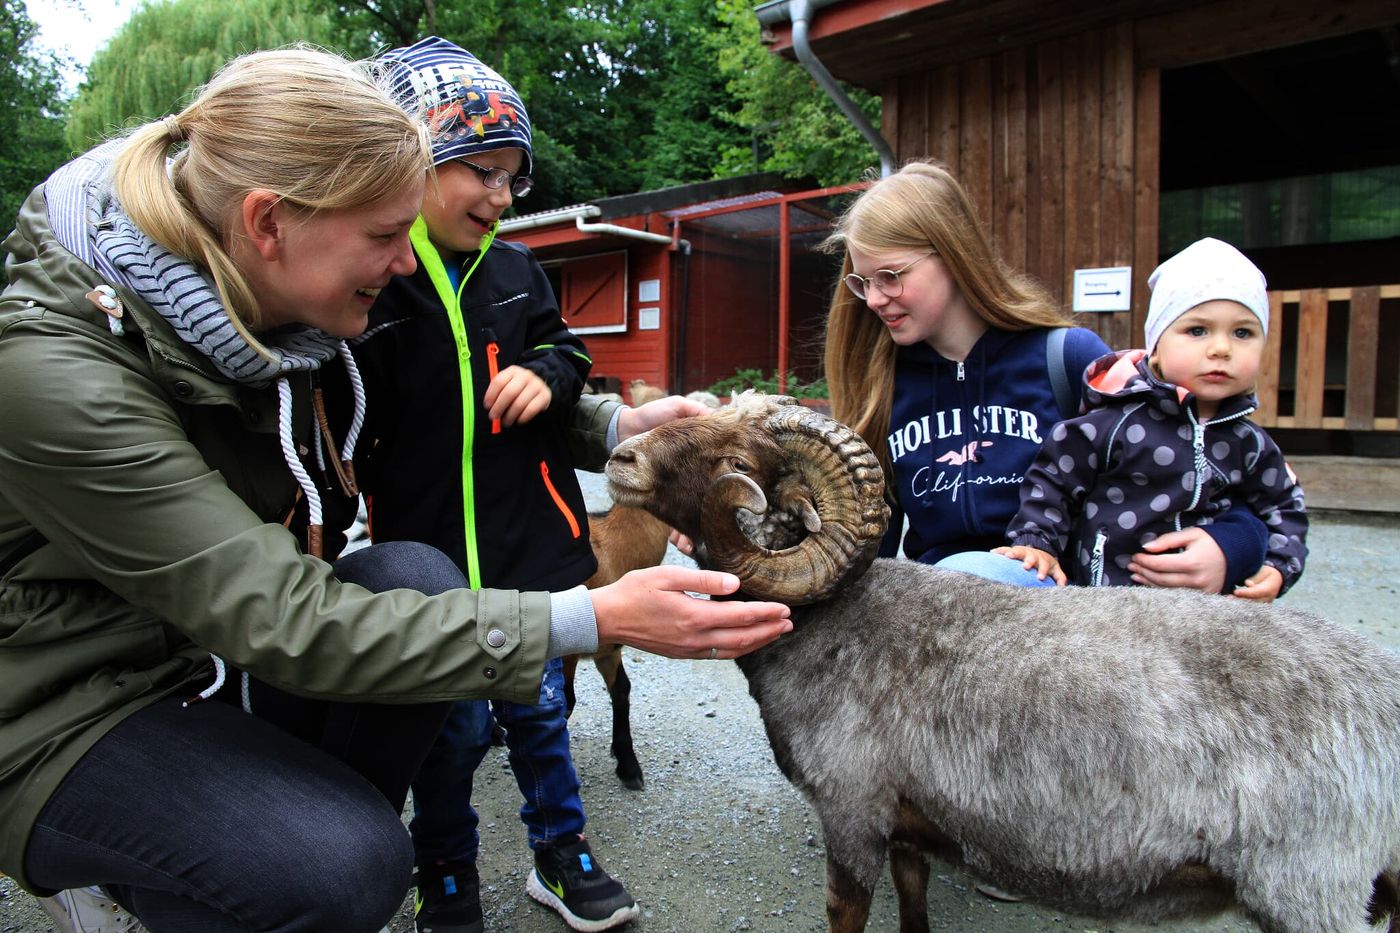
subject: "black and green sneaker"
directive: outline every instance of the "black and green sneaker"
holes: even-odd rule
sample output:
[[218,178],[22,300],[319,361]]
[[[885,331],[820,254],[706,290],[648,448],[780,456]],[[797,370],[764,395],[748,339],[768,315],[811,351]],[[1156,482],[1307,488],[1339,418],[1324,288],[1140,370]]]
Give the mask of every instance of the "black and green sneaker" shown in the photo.
[[525,889],[531,897],[557,911],[572,929],[586,933],[610,929],[636,918],[640,912],[637,904],[622,885],[604,871],[592,854],[588,842],[581,836],[571,840],[559,842],[534,854],[535,870],[530,873]]
[[415,915],[415,933],[484,933],[484,924],[479,895],[479,877],[475,864],[464,862],[449,862],[421,867],[416,876]]

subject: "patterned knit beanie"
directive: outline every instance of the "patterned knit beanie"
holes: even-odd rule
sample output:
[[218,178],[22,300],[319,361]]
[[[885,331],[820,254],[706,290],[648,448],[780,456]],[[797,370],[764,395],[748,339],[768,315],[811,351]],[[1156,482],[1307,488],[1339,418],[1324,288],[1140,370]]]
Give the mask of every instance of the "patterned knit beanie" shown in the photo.
[[1254,313],[1259,320],[1264,334],[1268,331],[1269,311],[1265,277],[1259,269],[1236,248],[1218,239],[1204,237],[1159,265],[1147,280],[1151,295],[1145,326],[1146,351],[1153,353],[1162,333],[1180,316],[1199,304],[1213,300],[1230,300],[1239,303]]
[[440,37],[428,37],[413,45],[384,52],[377,60],[386,80],[388,91],[403,109],[426,120],[432,133],[434,166],[473,154],[514,147],[524,150],[525,156],[520,176],[532,175],[531,123],[518,93],[504,78],[462,48]]

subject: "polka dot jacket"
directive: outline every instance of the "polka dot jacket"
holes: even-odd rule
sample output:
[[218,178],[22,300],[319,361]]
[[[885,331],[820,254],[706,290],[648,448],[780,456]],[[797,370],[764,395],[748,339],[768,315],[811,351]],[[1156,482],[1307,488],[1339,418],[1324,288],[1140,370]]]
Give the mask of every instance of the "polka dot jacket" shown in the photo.
[[1170,531],[1208,524],[1233,506],[1243,505],[1264,521],[1269,533],[1265,562],[1281,572],[1285,591],[1301,574],[1306,554],[1307,520],[1302,491],[1278,448],[1265,431],[1247,419],[1257,406],[1251,394],[1222,401],[1216,418],[1201,424],[1197,419],[1193,395],[1158,379],[1149,367],[1145,350],[1129,350],[1100,357],[1085,371],[1085,414],[1054,426],[1021,487],[1021,508],[1007,528],[1010,544],[1040,548],[1057,556],[1071,581],[1083,585],[1133,585],[1126,565],[1141,546]]

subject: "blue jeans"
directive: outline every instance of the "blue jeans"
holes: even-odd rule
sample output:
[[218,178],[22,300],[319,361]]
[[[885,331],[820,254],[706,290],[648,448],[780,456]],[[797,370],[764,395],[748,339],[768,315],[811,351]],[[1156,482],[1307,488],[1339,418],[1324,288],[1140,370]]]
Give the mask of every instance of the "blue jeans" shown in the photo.
[[[410,884],[414,853],[399,816],[410,778],[439,731],[450,704],[392,705],[329,702],[288,697],[283,702],[265,702],[255,683],[251,716],[230,703],[213,700],[182,706],[184,694],[163,699],[127,717],[99,740],[75,765],[41,811],[26,848],[25,868],[33,884],[54,890],[101,884],[152,931],[377,931],[395,914]],[[335,563],[337,577],[375,591],[410,587],[430,594],[467,585],[449,557],[425,545],[395,541],[355,552]]]
[[561,658],[547,663],[537,706],[503,701],[461,701],[454,703],[447,722],[412,783],[415,814],[410,826],[419,866],[436,861],[476,861],[479,847],[478,814],[471,804],[474,774],[490,748],[494,718],[505,730],[510,764],[523,798],[519,816],[526,827],[529,848],[538,851],[560,839],[570,839],[583,831],[584,821],[579,782],[570,753]]
[[972,551],[952,554],[933,565],[938,568],[973,574],[996,582],[1027,587],[1055,587],[1055,581],[1048,576],[1043,580],[1038,579],[1034,570],[1023,569],[1020,561],[986,551]]

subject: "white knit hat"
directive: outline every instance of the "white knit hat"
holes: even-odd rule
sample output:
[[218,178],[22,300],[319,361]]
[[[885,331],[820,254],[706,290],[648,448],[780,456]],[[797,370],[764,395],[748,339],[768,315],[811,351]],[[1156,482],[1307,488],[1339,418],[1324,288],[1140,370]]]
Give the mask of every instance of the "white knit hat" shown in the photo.
[[1181,315],[1203,302],[1214,300],[1229,300],[1237,302],[1252,311],[1259,320],[1264,334],[1268,332],[1269,310],[1265,277],[1259,269],[1235,247],[1218,239],[1204,237],[1159,265],[1148,278],[1151,295],[1145,326],[1146,350],[1152,354],[1162,333]]

